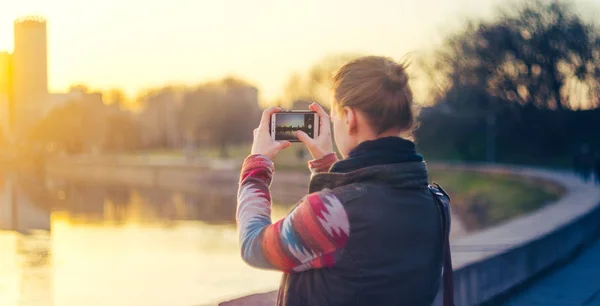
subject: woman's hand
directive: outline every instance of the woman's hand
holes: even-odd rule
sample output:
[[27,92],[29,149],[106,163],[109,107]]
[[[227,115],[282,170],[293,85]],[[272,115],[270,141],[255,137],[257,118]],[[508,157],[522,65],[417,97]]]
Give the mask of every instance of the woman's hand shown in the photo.
[[309,107],[309,109],[316,112],[319,117],[320,127],[318,131],[318,136],[314,139],[309,136],[304,132],[300,130],[296,132],[297,137],[304,143],[312,155],[313,159],[319,159],[330,153],[334,152],[333,147],[331,132],[331,128],[330,119],[328,115],[320,105],[316,103],[312,103]]
[[277,107],[272,107],[267,109],[263,112],[261,120],[258,128],[254,130],[254,138],[252,147],[251,152],[252,155],[257,154],[266,155],[269,159],[273,160],[280,151],[290,146],[290,141],[274,141],[271,135],[269,128],[269,124],[271,120],[271,116],[275,113],[280,111],[281,109]]

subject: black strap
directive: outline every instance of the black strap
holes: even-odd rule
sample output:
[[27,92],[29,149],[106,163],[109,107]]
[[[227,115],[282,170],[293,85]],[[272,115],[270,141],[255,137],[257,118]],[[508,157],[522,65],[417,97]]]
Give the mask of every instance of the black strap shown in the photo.
[[453,273],[451,255],[449,241],[451,220],[450,209],[450,198],[443,188],[435,183],[431,183],[434,185],[429,185],[429,189],[432,193],[435,199],[441,214],[442,221],[443,237],[443,306],[454,306],[454,292]]

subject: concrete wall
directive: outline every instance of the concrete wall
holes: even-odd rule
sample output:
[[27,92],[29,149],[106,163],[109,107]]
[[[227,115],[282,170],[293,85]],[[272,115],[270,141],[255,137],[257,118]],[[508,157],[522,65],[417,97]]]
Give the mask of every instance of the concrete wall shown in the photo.
[[[240,161],[222,162],[218,163],[197,161],[188,163],[185,159],[164,157],[157,158],[151,157],[146,158],[128,157],[109,158],[97,157],[87,157],[80,160],[66,159],[62,160],[58,159],[47,163],[45,169],[48,175],[67,180],[92,182],[109,185],[117,184],[144,187],[164,188],[174,191],[194,193],[198,191],[208,190],[212,193],[235,196],[239,179]],[[306,194],[308,187],[309,171],[302,173],[278,173],[277,178],[273,184],[273,200],[292,204]]]
[[177,191],[184,191],[196,187],[208,178],[215,176],[218,177],[221,173],[201,165],[151,165],[128,162],[100,162],[76,163],[65,161],[55,161],[46,164],[46,172],[50,175],[59,177],[70,180],[82,180],[104,184],[119,184],[132,185],[144,187],[152,187],[171,188]]

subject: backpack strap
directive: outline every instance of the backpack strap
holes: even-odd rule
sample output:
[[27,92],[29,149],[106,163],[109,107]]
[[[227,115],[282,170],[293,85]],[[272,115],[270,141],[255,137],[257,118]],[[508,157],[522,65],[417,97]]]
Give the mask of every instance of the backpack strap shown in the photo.
[[451,255],[449,240],[451,220],[450,207],[450,198],[443,188],[435,183],[431,183],[433,184],[428,186],[434,198],[440,211],[443,231],[443,306],[454,306],[454,292],[453,273]]

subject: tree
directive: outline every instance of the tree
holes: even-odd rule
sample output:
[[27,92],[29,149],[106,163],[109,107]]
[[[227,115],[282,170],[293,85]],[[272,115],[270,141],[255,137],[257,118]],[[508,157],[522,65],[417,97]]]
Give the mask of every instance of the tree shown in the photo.
[[256,88],[239,81],[233,82],[230,77],[220,82],[205,84],[187,92],[183,98],[181,113],[181,124],[185,135],[195,143],[204,143],[219,147],[221,156],[226,157],[228,145],[252,140],[252,131],[257,126],[260,115],[260,109],[258,105]]
[[75,85],[71,85],[69,91],[73,92],[74,91],[78,91],[84,93],[85,93],[89,92],[89,88],[87,85],[81,84],[73,84]]
[[126,106],[128,102],[127,97],[123,91],[121,89],[113,88],[104,93],[103,98],[104,98],[104,102],[109,105],[113,104],[117,105],[122,108]]
[[600,73],[600,36],[597,28],[585,22],[576,12],[572,4],[554,0],[549,2],[541,1],[532,1],[524,2],[515,10],[505,10],[493,21],[471,21],[463,31],[447,39],[442,49],[436,52],[433,63],[429,63],[429,77],[434,81],[438,99],[448,100],[446,93],[458,91],[452,88],[481,87],[491,96],[525,105],[559,110],[570,106],[573,98],[568,87],[573,83],[583,84],[579,89],[586,95],[592,104],[598,106],[599,96],[598,85]]
[[308,71],[303,74],[295,73],[289,79],[284,89],[283,100],[289,103],[298,100],[308,100],[318,102],[325,106],[330,106],[332,97],[331,90],[333,85],[332,80],[333,74],[346,63],[351,60],[359,57],[361,55],[350,53],[343,53],[325,57],[311,67]]
[[148,90],[138,97],[138,103],[142,108],[138,115],[144,146],[147,148],[173,148],[180,147],[181,143],[181,123],[179,119],[179,115],[181,107],[181,97],[185,91],[174,87],[165,87]]
[[572,3],[557,1],[525,1],[518,5],[504,9],[492,20],[470,20],[463,30],[448,37],[443,44],[431,57],[421,60],[421,64],[432,85],[431,90],[434,107],[427,109],[420,118],[421,126],[417,133],[420,149],[435,153],[447,152],[436,157],[481,160],[486,151],[498,152],[499,159],[504,161],[535,162],[562,159],[580,143],[590,141],[590,131],[598,129],[598,112],[574,112],[575,108],[599,108],[600,54],[600,31],[596,26],[583,20]]
[[108,116],[107,121],[108,128],[106,134],[104,145],[105,150],[112,152],[119,152],[132,151],[138,148],[140,144],[140,128],[135,120],[133,119],[131,114],[126,112],[120,112],[115,114]]
[[130,149],[132,145],[137,143],[134,136],[137,130],[133,123],[129,121],[129,115],[123,112],[117,113],[109,106],[84,99],[71,102],[53,110],[33,128],[29,136],[30,143],[37,144],[45,148],[59,150],[71,154],[76,154],[93,152],[106,147],[113,149]]
[[72,102],[53,110],[40,122],[36,126],[32,131],[30,135],[30,142],[41,144],[45,147],[61,149],[69,153],[80,153],[83,151],[85,136],[83,123],[84,124],[86,116],[82,105],[76,102]]

